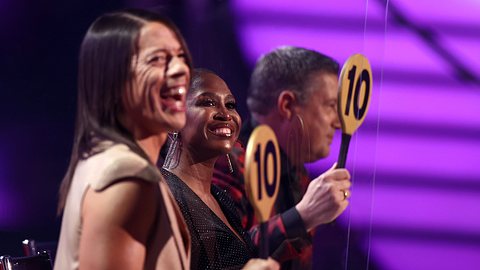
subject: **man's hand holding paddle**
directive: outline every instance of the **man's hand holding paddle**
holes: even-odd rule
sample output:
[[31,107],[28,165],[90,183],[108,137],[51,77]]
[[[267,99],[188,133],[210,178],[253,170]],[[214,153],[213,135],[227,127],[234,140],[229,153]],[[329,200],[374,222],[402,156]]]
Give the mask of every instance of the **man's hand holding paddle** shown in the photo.
[[303,220],[306,228],[308,231],[319,225],[329,223],[338,217],[345,209],[348,205],[348,198],[350,197],[350,193],[349,189],[351,185],[349,172],[345,169],[336,169],[336,162],[330,169],[311,181],[303,198],[296,206],[296,208]]
[[337,218],[345,209],[348,205],[348,199],[351,195],[350,187],[351,185],[349,172],[345,168],[347,158],[348,148],[351,136],[363,122],[367,114],[370,102],[372,83],[371,67],[367,58],[360,54],[353,54],[346,62],[343,66],[340,76],[340,81],[338,96],[338,114],[342,127],[342,142],[338,162],[333,165],[330,169],[315,179],[311,181],[303,198],[296,206],[296,208],[303,220],[308,231],[319,225],[331,222]]

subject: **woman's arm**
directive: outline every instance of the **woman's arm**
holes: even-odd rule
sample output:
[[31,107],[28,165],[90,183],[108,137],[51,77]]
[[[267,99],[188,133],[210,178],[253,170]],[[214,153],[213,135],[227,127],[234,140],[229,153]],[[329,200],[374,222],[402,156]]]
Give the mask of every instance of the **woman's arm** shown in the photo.
[[157,204],[156,199],[157,194],[156,184],[137,179],[127,179],[116,183],[99,192],[88,189],[84,198],[82,208],[82,215],[83,223],[80,242],[79,257],[80,269],[143,269],[145,260],[148,237],[154,222]]

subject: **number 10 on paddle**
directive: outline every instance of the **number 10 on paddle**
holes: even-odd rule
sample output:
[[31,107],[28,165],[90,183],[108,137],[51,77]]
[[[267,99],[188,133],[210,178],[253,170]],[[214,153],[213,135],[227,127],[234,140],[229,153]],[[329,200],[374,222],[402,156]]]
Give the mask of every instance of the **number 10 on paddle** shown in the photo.
[[247,194],[253,206],[257,220],[261,221],[260,228],[260,243],[259,254],[261,258],[268,258],[268,250],[267,223],[265,223],[269,218],[278,193],[280,181],[280,153],[276,137],[272,129],[266,125],[259,125],[252,133],[247,145],[244,176],[245,180]]
[[352,135],[364,121],[369,108],[372,85],[372,74],[370,65],[368,59],[364,56],[360,54],[354,54],[344,64],[340,75],[338,99],[338,112],[342,127],[342,139],[340,151],[337,164],[337,168],[344,168],[346,163],[346,159],[350,140]]

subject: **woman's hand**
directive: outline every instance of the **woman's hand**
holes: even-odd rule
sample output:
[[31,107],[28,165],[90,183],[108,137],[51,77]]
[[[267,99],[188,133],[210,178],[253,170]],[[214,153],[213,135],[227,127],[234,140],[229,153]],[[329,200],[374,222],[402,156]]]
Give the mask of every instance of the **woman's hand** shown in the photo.
[[280,269],[280,264],[276,261],[269,257],[266,261],[265,259],[261,259],[255,258],[257,259],[250,259],[246,265],[241,269],[246,270],[276,270]]

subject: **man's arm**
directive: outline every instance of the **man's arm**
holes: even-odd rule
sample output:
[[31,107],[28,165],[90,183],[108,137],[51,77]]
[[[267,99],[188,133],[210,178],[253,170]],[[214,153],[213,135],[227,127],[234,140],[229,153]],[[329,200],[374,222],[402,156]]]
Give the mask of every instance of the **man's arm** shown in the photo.
[[[244,156],[244,152],[240,145],[236,145],[231,158],[233,169],[231,173],[227,159],[222,157],[217,160],[213,176],[212,183],[222,189],[227,191],[235,203],[238,215],[241,219],[243,228],[248,231],[254,245],[258,247],[260,243],[260,232],[258,223],[255,217],[253,208],[246,195],[243,174]],[[274,259],[283,261],[297,257],[304,247],[311,244],[310,237],[297,210],[293,208],[281,214],[276,215],[268,220],[268,223],[269,255],[275,254]]]
[[[275,215],[267,221],[267,231],[269,242],[269,254],[276,259],[282,261],[298,257],[304,248],[311,244],[311,235],[307,232],[319,225],[331,222],[343,212],[348,205],[348,201],[343,199],[343,190],[347,190],[350,186],[350,175],[346,169],[335,169],[335,164],[333,167],[310,182],[306,192],[301,201],[295,206],[283,213]],[[259,246],[261,237],[258,223],[255,218],[253,209],[246,196],[243,176],[244,160],[244,150],[236,148],[232,160],[232,164],[234,169],[234,173],[229,173],[228,164],[226,160],[219,160],[215,166],[215,170],[213,180],[214,184],[227,191],[235,202],[238,212],[242,219],[242,224],[245,230],[249,231],[252,240],[255,246]]]

